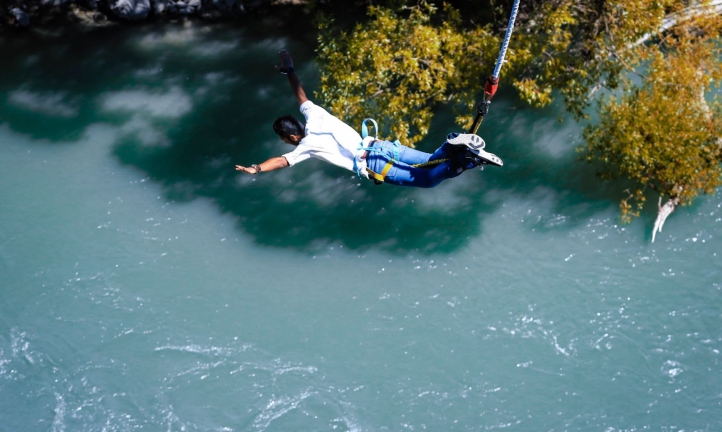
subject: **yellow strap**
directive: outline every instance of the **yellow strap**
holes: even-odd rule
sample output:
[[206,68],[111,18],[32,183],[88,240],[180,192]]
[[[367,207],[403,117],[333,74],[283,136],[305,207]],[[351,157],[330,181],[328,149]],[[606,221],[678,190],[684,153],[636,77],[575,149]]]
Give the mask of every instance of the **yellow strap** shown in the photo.
[[367,172],[372,179],[378,182],[383,183],[383,181],[384,177],[373,171],[371,169],[367,168]]
[[369,168],[367,168],[367,172],[371,178],[379,182],[383,183],[386,176],[390,170],[393,166],[393,162],[389,161],[382,170],[380,174],[373,171]]
[[393,166],[393,162],[391,161],[389,161],[382,170],[381,174],[382,178],[385,178],[388,173]]

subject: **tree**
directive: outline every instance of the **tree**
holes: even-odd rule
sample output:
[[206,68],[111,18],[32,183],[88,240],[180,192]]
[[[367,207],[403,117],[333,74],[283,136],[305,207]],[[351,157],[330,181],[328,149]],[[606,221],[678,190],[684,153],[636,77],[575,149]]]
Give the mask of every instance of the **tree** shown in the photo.
[[[619,177],[633,180],[636,186],[620,203],[623,222],[639,215],[649,189],[660,193],[657,219],[653,231],[652,242],[668,217],[679,204],[687,204],[701,193],[713,194],[720,183],[722,156],[721,151],[719,105],[715,100],[711,108],[705,97],[711,86],[719,84],[722,72],[719,47],[722,1],[642,0],[583,1],[554,0],[539,2],[533,7],[518,42],[517,56],[528,58],[517,62],[524,68],[515,72],[514,84],[524,100],[537,107],[551,103],[552,90],[560,90],[568,109],[579,119],[587,117],[585,111],[594,93],[601,88],[609,90],[598,106],[600,122],[585,128],[586,160],[604,165],[600,175],[604,180]],[[636,75],[637,81],[630,80],[629,75]],[[663,196],[668,201],[661,206]]]
[[[653,241],[668,215],[679,205],[688,204],[701,193],[713,194],[722,181],[722,122],[720,118],[720,104],[716,100],[710,105],[705,96],[713,85],[718,85],[722,75],[721,55],[718,38],[722,24],[716,15],[700,15],[683,20],[655,43],[642,47],[638,55],[649,64],[641,78],[641,84],[625,83],[620,96],[613,96],[599,104],[600,123],[586,127],[584,135],[587,142],[587,160],[603,162],[602,178],[622,177],[634,180],[635,186],[621,202],[622,219],[627,220],[638,215],[646,200],[645,190],[652,189],[660,195],[659,213],[653,232]],[[665,206],[661,205],[662,197],[668,197]]]
[[[602,164],[601,178],[629,178],[637,185],[620,200],[623,221],[638,215],[650,190],[668,199],[660,208],[655,233],[678,204],[686,204],[701,193],[713,193],[720,184],[722,154],[720,148],[720,104],[716,101],[706,101],[705,94],[722,79],[720,41],[722,0],[524,0],[507,57],[503,79],[511,81],[523,100],[536,107],[550,104],[556,91],[564,98],[566,107],[578,120],[586,118],[593,97],[597,97],[600,121],[585,128],[585,159]],[[508,15],[510,3],[492,4],[494,12],[482,26],[464,21],[458,11],[446,5],[441,13],[422,0],[416,6],[403,8],[402,14],[384,7],[369,7],[369,21],[358,25],[349,33],[334,34],[328,19],[321,21],[318,54],[321,77],[319,96],[335,114],[353,123],[373,114],[390,126],[390,135],[413,144],[426,135],[436,104],[450,102],[466,108],[456,122],[468,128],[476,96],[482,91],[482,79],[493,67],[504,29],[491,26]]]
[[[399,14],[390,9],[373,6],[369,8],[369,21],[358,25],[349,33],[335,33],[330,18],[321,18],[317,60],[320,69],[321,81],[317,97],[325,103],[336,116],[352,124],[360,124],[363,118],[372,116],[381,121],[383,134],[412,146],[427,134],[435,105],[445,102],[459,103],[473,108],[475,95],[482,87],[481,72],[492,69],[500,40],[486,27],[464,30],[460,28],[461,19],[457,11],[447,6],[440,15],[434,6],[423,2],[417,6],[406,8]],[[463,118],[460,123],[468,123],[471,119]]]

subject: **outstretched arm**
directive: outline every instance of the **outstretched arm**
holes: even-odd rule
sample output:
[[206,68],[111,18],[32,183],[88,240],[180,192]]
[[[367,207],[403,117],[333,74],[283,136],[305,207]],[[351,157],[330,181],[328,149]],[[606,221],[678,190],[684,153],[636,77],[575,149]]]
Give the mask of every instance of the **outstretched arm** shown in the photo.
[[248,174],[257,174],[261,172],[266,172],[287,167],[290,165],[284,156],[280,156],[269,159],[257,165],[252,165],[251,167],[247,167],[240,165],[236,165],[236,170],[241,171]]
[[308,100],[299,80],[293,69],[293,61],[290,54],[286,49],[282,49],[279,53],[281,61],[280,66],[275,66],[278,70],[287,75],[291,88],[300,106],[301,105]]

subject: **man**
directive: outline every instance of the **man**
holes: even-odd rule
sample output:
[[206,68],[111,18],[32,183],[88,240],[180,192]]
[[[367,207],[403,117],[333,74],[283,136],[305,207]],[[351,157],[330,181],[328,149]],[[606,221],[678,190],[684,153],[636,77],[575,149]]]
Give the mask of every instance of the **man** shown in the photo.
[[464,171],[484,164],[503,165],[500,158],[483,150],[485,144],[482,138],[473,134],[450,134],[440,148],[432,154],[422,152],[394,143],[367,137],[363,139],[354,129],[308,100],[299,80],[293,69],[293,60],[285,49],[279,52],[281,63],[276,67],[282,73],[287,75],[292,91],[296,97],[306,121],[305,127],[299,120],[289,115],[278,118],[273,125],[274,132],[285,142],[296,147],[292,152],[247,167],[236,164],[236,170],[249,174],[258,174],[292,166],[311,157],[317,158],[357,173],[361,177],[372,179],[378,184],[385,183],[397,185],[430,188],[438,185],[441,181],[458,176]]

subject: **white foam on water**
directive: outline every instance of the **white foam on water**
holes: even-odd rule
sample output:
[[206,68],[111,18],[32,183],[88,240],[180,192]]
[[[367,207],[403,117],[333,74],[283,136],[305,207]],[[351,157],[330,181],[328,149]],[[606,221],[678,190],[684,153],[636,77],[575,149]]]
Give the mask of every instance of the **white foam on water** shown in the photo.
[[138,48],[145,51],[160,51],[174,48],[178,49],[183,48],[187,48],[186,54],[201,58],[208,57],[215,57],[232,52],[238,53],[243,47],[239,39],[231,40],[214,40],[212,36],[208,36],[208,27],[200,27],[196,26],[191,23],[186,23],[183,28],[177,28],[169,27],[164,30],[147,34],[137,39],[135,43]]
[[153,123],[153,119],[176,119],[189,113],[193,108],[192,99],[188,93],[178,87],[174,86],[166,91],[136,90],[127,90],[107,93],[99,97],[101,109],[109,112],[122,111],[133,113],[132,117],[115,131],[117,138],[128,136],[135,136],[144,146],[168,147],[172,144],[167,135],[166,128]]
[[435,188],[425,189],[417,189],[410,191],[414,201],[423,212],[430,211],[446,214],[454,214],[461,210],[469,207],[473,201],[465,195],[472,189],[472,185],[479,180],[476,176],[484,174],[477,169],[473,170],[468,170],[458,177],[444,181]]
[[[289,43],[287,38],[282,37],[280,38],[268,38],[263,40],[259,42],[254,43],[254,49],[260,52],[278,51],[282,49],[287,47]],[[305,73],[316,68],[310,61],[306,63],[302,63],[301,66]],[[296,68],[296,65],[293,66]]]
[[17,328],[13,328],[11,331],[12,357],[16,358],[20,358],[24,359],[31,364],[35,364],[36,360],[31,354],[29,341],[27,341],[27,334],[18,330]]
[[235,83],[238,81],[239,77],[225,71],[218,72],[209,72],[204,75],[204,80],[210,85],[216,86],[221,85],[227,85]]
[[66,403],[64,399],[61,394],[55,393],[56,401],[56,406],[54,410],[54,416],[51,428],[51,432],[61,432],[65,431],[65,424],[64,420],[66,415]]
[[[319,171],[314,171],[300,179],[296,180],[296,174],[290,170],[284,170],[262,179],[266,182],[271,182],[277,190],[275,199],[285,203],[291,203],[299,201],[307,202],[310,200],[320,207],[355,204],[363,202],[370,199],[366,190],[357,186],[358,182],[345,178],[346,174],[340,167],[338,173],[327,173]],[[243,179],[241,184],[246,184],[251,181]],[[337,174],[344,177],[329,177],[334,174]]]
[[309,397],[317,393],[309,389],[307,389],[296,395],[288,396],[272,397],[259,414],[255,417],[252,425],[254,430],[262,431],[267,429],[273,421],[296,409]]
[[530,136],[539,137],[545,137],[541,140],[535,140],[535,146],[545,151],[546,154],[554,158],[562,158],[569,155],[569,149],[574,147],[570,143],[579,142],[580,129],[580,125],[573,121],[568,121],[560,125],[557,119],[550,119],[543,121],[536,120],[531,127],[524,128],[527,133],[531,129]]
[[187,427],[188,425],[182,421],[174,411],[172,404],[165,410],[165,414],[164,421],[167,425],[167,431],[170,432],[177,430],[184,431],[188,430]]
[[215,72],[210,72],[204,75],[203,80],[203,84],[192,93],[195,98],[211,98],[214,103],[229,100],[232,98],[232,94],[220,87],[227,87],[233,85],[238,85],[239,81],[244,80],[241,76],[224,71],[219,71]]
[[229,356],[235,353],[242,352],[248,349],[245,345],[240,350],[231,348],[219,347],[212,346],[206,347],[199,345],[169,345],[165,346],[157,347],[153,351],[173,351],[196,354],[200,354],[218,356]]
[[4,353],[2,349],[0,349],[0,378],[4,378],[7,377],[8,371],[7,365],[10,363],[10,359],[3,358],[4,354]]
[[[224,362],[216,362],[212,363],[200,363],[196,366],[190,368],[184,371],[175,374],[176,377],[192,374],[196,374],[199,372],[204,372],[221,366],[225,364]],[[207,374],[203,376],[200,378],[203,379],[208,376]]]
[[237,50],[239,45],[238,41],[211,41],[198,44],[194,44],[190,51],[194,55],[204,57],[209,57],[216,56]]
[[144,50],[157,50],[166,49],[170,47],[182,47],[187,46],[195,42],[200,38],[200,34],[196,28],[189,26],[190,27],[178,28],[167,27],[164,31],[151,33],[145,35],[136,40],[136,46]]
[[163,71],[163,67],[161,61],[155,65],[146,67],[146,68],[136,70],[133,74],[134,77],[142,79],[146,78],[153,77],[160,75]]
[[277,92],[277,87],[270,85],[268,86],[259,86],[256,90],[256,95],[258,99],[263,100],[267,100],[272,98],[276,96]]
[[172,144],[170,140],[162,129],[153,125],[144,115],[136,114],[119,129],[121,136],[134,135],[140,140],[143,145],[147,146],[168,147]]
[[106,111],[126,111],[133,112],[142,111],[152,116],[160,118],[177,118],[190,113],[193,107],[193,103],[189,94],[179,87],[174,86],[164,92],[159,92],[151,90],[126,90],[110,92],[103,94],[100,98],[101,108]]
[[663,364],[662,369],[665,374],[671,378],[674,378],[680,374],[684,372],[684,370],[680,362],[673,360],[668,360]]
[[512,327],[501,328],[505,333],[514,337],[528,338],[532,339],[537,338],[544,340],[551,344],[555,352],[566,357],[571,357],[575,355],[576,351],[573,340],[566,344],[560,343],[559,336],[556,331],[552,330],[554,327],[553,323],[546,323],[538,318],[530,317],[525,314],[516,319],[516,325]]
[[[320,172],[314,172],[303,180],[300,184],[301,186],[310,187],[310,196],[306,195],[306,198],[311,198],[315,202],[323,206],[330,206],[343,201],[359,203],[367,198],[367,194],[365,190],[357,187],[355,181],[333,181]],[[338,174],[345,174],[342,171]]]
[[47,115],[55,117],[69,118],[77,116],[78,110],[76,105],[67,101],[68,97],[68,93],[63,91],[49,92],[42,92],[19,89],[10,92],[8,99],[10,103],[18,107],[41,114]]
[[262,371],[270,373],[273,376],[279,376],[289,373],[314,374],[319,370],[313,366],[302,366],[286,362],[282,362],[279,358],[271,362],[247,362],[242,364],[231,371],[230,372],[231,375],[246,371]]

